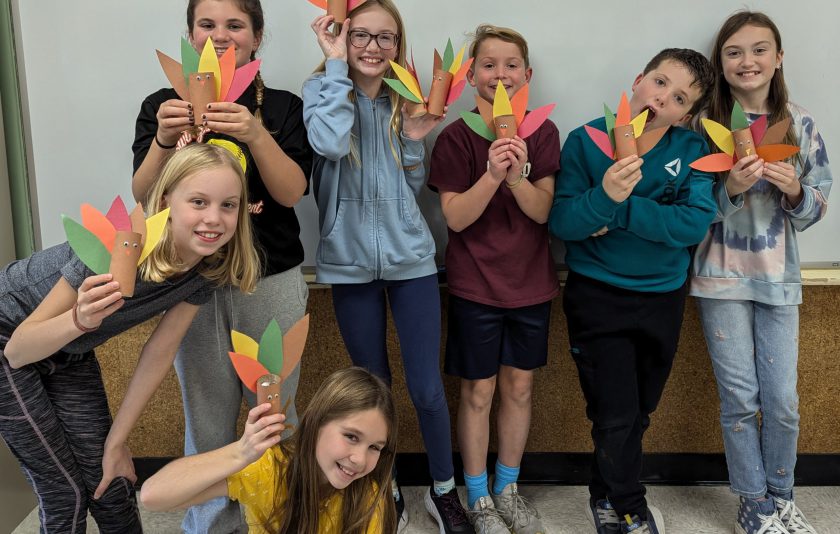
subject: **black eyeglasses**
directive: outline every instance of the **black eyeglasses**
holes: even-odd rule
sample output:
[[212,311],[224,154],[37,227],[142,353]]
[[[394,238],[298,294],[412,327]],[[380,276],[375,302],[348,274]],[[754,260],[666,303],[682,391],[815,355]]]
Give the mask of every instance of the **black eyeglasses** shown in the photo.
[[350,42],[354,47],[361,48],[367,47],[371,40],[375,37],[378,47],[384,50],[389,50],[394,48],[397,44],[398,35],[391,33],[386,33],[372,34],[363,30],[353,30],[349,32]]

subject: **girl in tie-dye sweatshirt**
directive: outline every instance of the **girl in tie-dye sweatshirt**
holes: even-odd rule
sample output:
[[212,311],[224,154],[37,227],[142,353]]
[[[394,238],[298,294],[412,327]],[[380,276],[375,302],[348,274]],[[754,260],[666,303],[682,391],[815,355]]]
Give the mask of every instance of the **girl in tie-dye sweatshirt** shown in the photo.
[[[717,81],[706,116],[729,127],[729,115],[736,100],[743,108],[750,122],[766,114],[769,125],[788,117],[792,118],[784,143],[801,147],[799,153],[785,162],[769,163],[753,154],[740,159],[729,172],[721,175],[714,188],[719,214],[694,256],[691,294],[697,297],[705,335],[717,381],[721,405],[721,422],[732,491],[742,497],[735,531],[748,534],[756,532],[815,533],[792,500],[799,420],[797,388],[798,304],[802,302],[797,232],[805,230],[825,216],[832,178],[823,141],[809,112],[788,101],[782,67],[783,53],[779,31],[773,22],[762,13],[740,12],[729,17],[719,31],[711,60]],[[759,425],[757,412],[763,414]]]

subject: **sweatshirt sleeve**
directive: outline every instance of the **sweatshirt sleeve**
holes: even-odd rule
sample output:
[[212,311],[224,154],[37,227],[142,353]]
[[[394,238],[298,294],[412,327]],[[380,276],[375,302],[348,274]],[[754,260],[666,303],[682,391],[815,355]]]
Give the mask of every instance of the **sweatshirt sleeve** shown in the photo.
[[548,223],[550,232],[558,238],[569,241],[578,241],[586,239],[612,221],[620,204],[609,198],[602,186],[602,176],[590,176],[590,172],[584,163],[584,155],[583,140],[579,128],[570,134],[561,152],[561,170],[556,180],[554,200]]
[[426,171],[424,162],[425,150],[425,146],[423,140],[414,140],[407,137],[401,133],[400,138],[402,145],[402,162],[405,178],[408,185],[413,192],[415,196],[419,195],[420,191],[426,183]]
[[801,118],[802,128],[799,134],[800,138],[801,170],[798,165],[796,170],[800,172],[800,181],[803,191],[803,198],[797,207],[793,207],[788,203],[786,197],[782,195],[782,207],[787,213],[793,227],[798,231],[803,231],[824,217],[828,206],[827,200],[833,180],[829,165],[827,153],[822,137],[817,130],[812,117],[804,113]]
[[352,81],[348,77],[348,66],[345,61],[334,59],[326,60],[326,70],[309,78],[303,85],[303,97],[304,105],[303,114],[310,144],[315,152],[332,161],[337,161],[350,153],[350,145],[351,131],[355,117],[352,103],[348,95],[353,89]]

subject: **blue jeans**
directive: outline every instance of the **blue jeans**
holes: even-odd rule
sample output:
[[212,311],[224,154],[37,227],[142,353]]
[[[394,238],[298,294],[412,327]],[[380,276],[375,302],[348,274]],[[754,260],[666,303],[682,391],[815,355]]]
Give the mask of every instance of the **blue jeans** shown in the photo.
[[399,339],[407,388],[417,414],[422,437],[427,451],[431,476],[436,481],[447,481],[454,473],[452,457],[450,419],[440,369],[441,310],[439,289],[436,274],[415,279],[391,281],[380,280],[359,284],[335,284],[331,287],[338,325],[353,364],[367,369],[390,384],[391,375],[386,342],[387,303],[389,304]]
[[[768,305],[751,301],[697,298],[704,332],[717,382],[720,401],[720,418],[732,492],[748,498],[760,498],[770,491],[777,494],[787,493],[793,488],[799,425],[798,397],[796,389],[797,376],[799,315],[797,305]],[[761,426],[756,416],[761,411]]]

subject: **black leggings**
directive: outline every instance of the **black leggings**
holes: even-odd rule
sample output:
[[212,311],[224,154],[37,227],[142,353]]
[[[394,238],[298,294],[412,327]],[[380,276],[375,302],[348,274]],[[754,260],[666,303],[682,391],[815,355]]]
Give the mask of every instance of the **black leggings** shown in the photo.
[[11,368],[3,352],[6,340],[0,337],[0,435],[20,463],[22,470],[37,496],[42,533],[84,533],[89,509],[102,533],[125,533],[142,532],[135,492],[130,482],[124,478],[115,479],[101,498],[94,501],[93,494],[102,477],[102,455],[111,420],[99,366],[94,354],[76,355],[57,354],[50,358],[16,369]]

